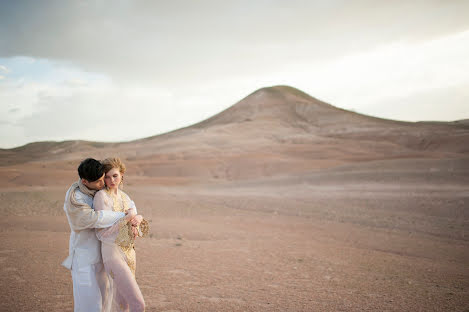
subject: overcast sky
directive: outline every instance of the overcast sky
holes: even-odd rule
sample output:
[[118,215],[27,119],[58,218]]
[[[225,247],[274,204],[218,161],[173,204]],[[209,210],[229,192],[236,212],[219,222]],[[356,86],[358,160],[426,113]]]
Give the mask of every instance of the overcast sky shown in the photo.
[[9,148],[36,141],[63,140],[123,141],[146,137],[190,125],[221,111],[261,87],[284,84],[292,86],[335,106],[378,117],[409,121],[430,120],[450,121],[469,118],[469,0],[414,1],[382,0],[359,1],[345,0],[274,1],[177,1],[14,1],[0,0],[0,148]]

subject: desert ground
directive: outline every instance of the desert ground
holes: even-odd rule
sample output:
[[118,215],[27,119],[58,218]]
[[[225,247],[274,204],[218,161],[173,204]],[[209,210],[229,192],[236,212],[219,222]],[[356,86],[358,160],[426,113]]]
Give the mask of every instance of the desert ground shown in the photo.
[[141,214],[150,221],[151,235],[137,240],[137,281],[144,295],[147,311],[469,311],[469,121],[409,123],[380,119],[338,109],[290,87],[278,86],[259,90],[214,117],[192,126],[161,135],[131,142],[107,143],[76,141],[35,143],[14,149],[0,150],[0,229],[1,240],[0,259],[2,278],[0,285],[0,311],[73,311],[71,273],[60,264],[67,257],[70,230],[63,209],[64,196],[69,186],[78,179],[76,169],[80,161],[87,157],[102,159],[109,156],[121,156],[127,167],[124,189],[135,202]]

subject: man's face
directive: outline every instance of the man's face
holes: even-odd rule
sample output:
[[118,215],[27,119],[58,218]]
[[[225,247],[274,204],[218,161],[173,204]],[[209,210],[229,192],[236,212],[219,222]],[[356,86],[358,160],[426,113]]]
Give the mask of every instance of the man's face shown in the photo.
[[82,178],[82,183],[88,188],[92,190],[98,190],[98,191],[104,188],[104,175],[105,177],[104,173],[102,177],[97,180],[92,182],[87,181],[89,180],[83,179]]

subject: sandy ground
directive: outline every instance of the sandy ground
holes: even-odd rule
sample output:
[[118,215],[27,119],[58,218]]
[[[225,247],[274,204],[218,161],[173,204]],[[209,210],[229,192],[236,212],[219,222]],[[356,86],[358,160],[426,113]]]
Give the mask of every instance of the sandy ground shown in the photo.
[[195,126],[158,137],[122,144],[104,144],[85,142],[40,143],[13,150],[0,150],[0,272],[0,311],[73,311],[71,273],[59,264],[68,256],[69,227],[63,212],[64,195],[70,184],[76,180],[76,166],[86,155],[100,158],[117,154],[125,159],[128,169],[125,189],[137,204],[140,213],[150,220],[151,236],[137,241],[137,278],[149,311],[469,311],[469,129],[463,124],[412,124],[376,120],[331,108],[295,91],[280,88],[256,93],[222,114]]
[[[414,173],[414,182],[370,181],[365,183],[368,164],[342,171],[334,178],[330,172],[328,181],[317,182],[320,171],[302,178],[301,182],[278,178],[275,182],[253,181],[246,185],[240,182],[174,186],[149,185],[128,187],[127,191],[136,201],[142,214],[151,221],[152,235],[137,242],[138,269],[137,279],[144,295],[148,311],[466,311],[469,307],[469,269],[468,217],[469,191],[463,176],[448,179],[448,183],[441,183],[441,171]],[[1,189],[2,208],[0,261],[2,273],[0,309],[4,311],[72,311],[73,303],[70,273],[59,265],[67,254],[69,229],[61,208],[66,187],[26,187],[22,189]],[[344,179],[344,172],[348,172],[349,180]],[[380,180],[388,180],[384,173]],[[420,174],[421,182],[415,181]]]

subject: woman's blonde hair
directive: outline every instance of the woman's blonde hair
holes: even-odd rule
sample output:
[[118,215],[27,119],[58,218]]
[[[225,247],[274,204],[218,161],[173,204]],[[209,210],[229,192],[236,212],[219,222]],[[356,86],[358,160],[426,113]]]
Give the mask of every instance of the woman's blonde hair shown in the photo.
[[112,158],[107,158],[101,161],[101,162],[103,166],[105,174],[106,173],[110,171],[110,170],[114,168],[118,168],[121,174],[124,174],[126,170],[126,168],[123,162],[117,157],[110,157]]

